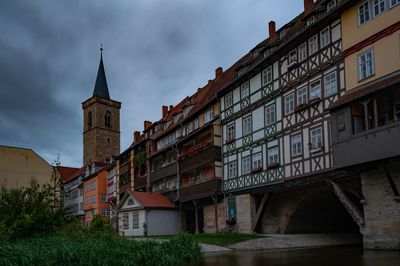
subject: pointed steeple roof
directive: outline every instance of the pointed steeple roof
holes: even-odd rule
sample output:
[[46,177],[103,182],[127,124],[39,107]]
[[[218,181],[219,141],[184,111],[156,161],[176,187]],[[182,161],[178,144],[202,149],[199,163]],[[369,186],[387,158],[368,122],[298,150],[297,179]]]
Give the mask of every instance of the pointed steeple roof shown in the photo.
[[93,96],[98,96],[106,99],[110,99],[110,97],[107,84],[103,62],[102,55],[103,47],[102,49],[102,45],[100,49],[101,53],[100,63],[99,66],[97,76],[93,93]]

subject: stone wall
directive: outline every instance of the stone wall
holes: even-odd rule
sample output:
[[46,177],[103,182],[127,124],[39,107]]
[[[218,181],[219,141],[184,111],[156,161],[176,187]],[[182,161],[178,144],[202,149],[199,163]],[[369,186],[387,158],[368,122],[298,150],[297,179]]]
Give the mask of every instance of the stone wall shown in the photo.
[[[363,235],[364,248],[371,249],[400,249],[400,201],[396,198],[392,189],[384,173],[383,169],[376,169],[370,171],[361,173],[361,179],[363,194],[365,198],[364,214],[365,220],[365,227]],[[398,188],[400,188],[400,164],[389,167],[392,176]]]
[[238,195],[236,198],[237,220],[237,231],[240,233],[252,233],[252,226],[254,222],[256,214],[256,204],[254,196],[250,194],[245,194],[243,195]]
[[[203,229],[205,233],[213,233],[217,232],[215,225],[215,205],[213,204],[211,205],[206,205],[203,207],[204,223],[204,227]],[[225,220],[225,206],[223,202],[217,204],[217,215],[218,231],[220,231],[224,229],[226,225]]]

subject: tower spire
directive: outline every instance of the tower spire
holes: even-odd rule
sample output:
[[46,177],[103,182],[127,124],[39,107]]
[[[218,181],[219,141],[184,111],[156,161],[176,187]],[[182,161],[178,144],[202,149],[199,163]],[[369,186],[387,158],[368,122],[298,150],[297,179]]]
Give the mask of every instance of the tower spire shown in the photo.
[[106,99],[110,99],[109,90],[108,92],[108,87],[106,79],[104,67],[102,55],[103,55],[103,46],[101,43],[100,54],[100,61],[97,76],[93,93],[93,96],[98,96]]

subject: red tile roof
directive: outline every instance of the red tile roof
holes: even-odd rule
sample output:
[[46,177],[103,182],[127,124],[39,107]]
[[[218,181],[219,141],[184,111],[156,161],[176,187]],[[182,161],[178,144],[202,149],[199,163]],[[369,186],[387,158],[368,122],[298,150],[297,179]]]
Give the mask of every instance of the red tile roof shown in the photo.
[[86,170],[86,167],[82,167],[80,168],[76,171],[74,171],[76,172],[67,178],[68,179],[63,180],[64,183],[68,182],[78,177],[83,174]]
[[145,207],[165,207],[169,208],[173,207],[173,205],[171,201],[165,196],[159,193],[147,192],[130,191],[135,198],[137,200]]
[[64,166],[60,166],[58,169],[61,178],[61,182],[65,182],[64,181],[69,179],[78,169],[79,168],[68,167]]

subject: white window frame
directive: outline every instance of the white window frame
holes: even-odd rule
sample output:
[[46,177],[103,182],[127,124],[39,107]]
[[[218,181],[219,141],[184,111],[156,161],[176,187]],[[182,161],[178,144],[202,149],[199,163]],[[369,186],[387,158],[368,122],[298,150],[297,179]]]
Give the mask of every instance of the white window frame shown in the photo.
[[235,139],[235,124],[233,123],[229,124],[227,126],[226,140],[228,141],[231,141]]
[[317,52],[318,50],[318,38],[317,36],[319,35],[315,35],[311,37],[308,41],[308,47],[309,55],[311,55]]
[[228,163],[228,178],[232,178],[237,177],[237,161],[233,161]]
[[298,49],[298,56],[299,62],[304,61],[307,57],[307,47],[306,43],[304,43],[300,45]]
[[257,152],[252,155],[252,169],[261,169],[263,168],[262,153],[263,152]]
[[132,211],[132,229],[138,229],[140,228],[139,221],[139,211],[135,210],[137,211]]
[[308,103],[308,95],[307,86],[303,86],[297,90],[297,106],[304,105]]
[[[378,16],[382,13],[386,11],[387,7],[386,6],[386,0],[372,0],[372,12],[374,16]],[[381,8],[383,3],[383,11]],[[378,8],[378,12],[375,11],[377,11],[376,8]]]
[[316,99],[317,98],[321,99],[321,81],[319,80],[315,81],[310,83],[310,100]]
[[302,136],[303,135],[299,134],[291,137],[291,153],[292,157],[298,156],[302,155],[303,151],[302,144]]
[[233,91],[229,92],[225,95],[224,100],[225,105],[225,109],[230,107],[233,106],[233,92],[231,92]]
[[[357,59],[358,63],[358,80],[361,81],[370,77],[374,75],[375,74],[374,59],[374,50],[375,49],[371,48],[358,55]],[[363,68],[365,65],[365,73],[362,72],[364,72]],[[366,57],[370,57],[369,59]],[[368,59],[363,59],[366,58]]]
[[323,48],[329,45],[330,41],[330,31],[328,26],[327,28],[323,29],[320,33],[320,47]]
[[[333,95],[337,92],[337,78],[336,71],[333,71],[324,76],[324,89],[325,97],[329,97]],[[330,78],[335,77],[332,79]],[[332,85],[333,84],[335,85]]]
[[270,104],[265,107],[265,124],[268,126],[274,124],[276,121],[276,115],[275,108],[276,110],[275,104]]
[[252,161],[251,156],[245,156],[247,157],[243,157],[241,163],[241,174],[244,175],[250,174],[252,170]]
[[263,85],[267,85],[269,83],[273,81],[273,73],[272,66],[267,67],[269,68],[264,69],[262,73]]
[[242,135],[244,136],[248,135],[252,133],[252,116],[251,115],[243,117],[242,122]]
[[288,64],[289,66],[297,63],[297,49],[293,49],[295,50],[290,51],[288,57]]
[[250,96],[250,85],[248,81],[244,83],[243,83],[240,88],[240,91],[241,99],[246,98]]
[[372,19],[371,9],[369,0],[367,0],[363,2],[357,7],[358,25],[362,25],[368,21]]
[[128,230],[129,228],[129,214],[127,213],[123,213],[122,216],[122,227],[124,230]]
[[318,127],[310,130],[311,150],[317,150],[322,148],[323,144],[323,138],[322,131],[322,127]]
[[213,107],[211,108],[205,112],[204,117],[204,123],[207,123],[211,121],[214,117],[214,109]]
[[284,100],[285,104],[285,114],[289,114],[294,112],[294,93],[292,93],[290,94],[286,96],[285,96]]
[[390,8],[392,8],[400,4],[400,0],[390,0]]
[[268,156],[268,165],[275,164],[275,163],[278,164],[280,163],[279,152],[279,147],[271,147],[273,148],[269,148],[267,152]]
[[306,24],[308,26],[312,25],[315,21],[316,20],[314,15],[313,15],[307,19]]

